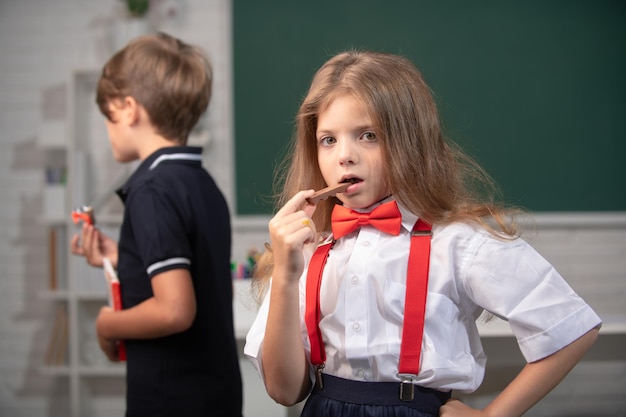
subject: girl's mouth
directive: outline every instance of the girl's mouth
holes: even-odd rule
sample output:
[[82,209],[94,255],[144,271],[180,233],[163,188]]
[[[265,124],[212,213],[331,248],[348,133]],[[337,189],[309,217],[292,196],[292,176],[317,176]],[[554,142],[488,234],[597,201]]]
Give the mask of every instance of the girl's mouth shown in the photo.
[[349,192],[354,191],[354,184],[357,184],[363,181],[362,179],[354,177],[350,177],[352,178],[343,178],[345,179],[341,180],[341,183],[347,183],[352,184],[343,192],[345,193]]

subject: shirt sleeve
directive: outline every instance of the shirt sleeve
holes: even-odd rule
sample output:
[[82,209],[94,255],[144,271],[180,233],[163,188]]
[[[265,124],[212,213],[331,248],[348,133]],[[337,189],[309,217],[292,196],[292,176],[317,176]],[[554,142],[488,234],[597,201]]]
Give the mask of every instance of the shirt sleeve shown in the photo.
[[[264,379],[261,352],[269,313],[272,282],[270,277],[268,288],[258,311],[255,319],[246,336],[246,343],[244,346],[244,354],[250,361],[258,372],[262,379]],[[315,247],[308,245],[304,247],[303,255],[305,264],[304,271],[299,280],[299,304],[300,326],[300,333],[307,358],[310,358],[310,347],[306,325],[304,321],[304,317],[306,305],[305,301],[306,283],[306,278],[308,265]],[[310,377],[313,381],[315,377],[312,367],[310,370]]]
[[189,269],[192,259],[192,252],[189,237],[187,233],[184,216],[184,210],[181,206],[182,203],[152,182],[148,182],[139,189],[126,207],[131,217],[132,230],[136,238],[141,258],[147,273],[151,277],[157,274],[168,270],[182,268]]
[[571,287],[549,262],[545,259],[526,242],[520,238],[512,241],[498,239],[481,233],[479,240],[468,261],[467,274],[464,278],[469,295],[479,306],[508,321],[525,358],[529,362],[537,361],[550,355],[570,344],[593,328],[601,326],[601,319],[593,310]]
[[271,280],[269,286],[258,311],[256,317],[247,334],[246,338],[246,342],[244,346],[244,354],[250,361],[261,377],[263,380],[264,378],[262,369],[261,354],[261,350],[264,338],[266,328],[266,324],[269,311],[269,304],[271,289]]

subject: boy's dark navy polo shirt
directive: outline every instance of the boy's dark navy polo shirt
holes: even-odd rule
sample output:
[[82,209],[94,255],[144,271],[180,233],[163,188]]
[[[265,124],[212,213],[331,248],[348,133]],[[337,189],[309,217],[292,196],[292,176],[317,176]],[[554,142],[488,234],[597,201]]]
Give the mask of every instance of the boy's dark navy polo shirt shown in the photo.
[[190,271],[196,297],[197,313],[191,328],[181,333],[156,339],[127,340],[127,416],[157,415],[162,416],[202,415],[210,410],[210,415],[241,416],[241,380],[233,327],[232,298],[232,284],[230,272],[231,242],[230,215],[225,199],[208,172],[202,168],[201,148],[180,146],[162,148],[144,160],[118,193],[125,206],[124,217],[119,238],[118,274],[120,278],[123,308],[130,308],[152,297],[151,278],[160,273],[174,269],[183,268]]

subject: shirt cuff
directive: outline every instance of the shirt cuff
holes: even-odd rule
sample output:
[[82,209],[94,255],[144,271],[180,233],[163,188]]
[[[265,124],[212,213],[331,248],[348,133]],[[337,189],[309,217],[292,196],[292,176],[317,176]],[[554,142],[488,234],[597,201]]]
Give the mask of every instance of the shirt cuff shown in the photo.
[[535,362],[553,354],[567,346],[594,328],[600,328],[602,321],[589,305],[585,305],[574,312],[550,328],[542,332],[518,341],[521,351],[527,362]]

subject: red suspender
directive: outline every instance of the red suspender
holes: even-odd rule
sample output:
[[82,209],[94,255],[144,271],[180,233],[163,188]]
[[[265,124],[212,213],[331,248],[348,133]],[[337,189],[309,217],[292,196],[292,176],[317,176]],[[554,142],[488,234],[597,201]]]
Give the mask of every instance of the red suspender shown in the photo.
[[[406,287],[404,321],[402,336],[401,353],[399,367],[399,373],[416,374],[419,369],[423,330],[428,282],[428,277],[430,246],[430,227],[419,219],[412,232],[411,244],[408,265]],[[406,325],[408,319],[410,326]],[[422,331],[415,331],[420,328]]]
[[412,380],[419,372],[428,284],[431,236],[432,236],[431,226],[419,219],[412,230],[406,283],[405,306],[398,374],[401,380],[400,393],[400,400],[412,401],[414,394]]
[[[398,375],[401,380],[400,398],[404,400],[411,400],[413,396],[413,385],[411,381],[419,372],[421,350],[428,283],[428,277],[430,254],[431,226],[420,219],[416,223],[412,232],[407,274],[404,318]],[[316,377],[319,388],[323,388],[321,374],[325,361],[325,350],[319,327],[319,323],[321,314],[319,296],[322,275],[328,254],[334,243],[333,241],[319,246],[312,256],[309,266],[306,285],[306,304],[305,319],[311,347],[311,361],[316,369]]]
[[311,348],[311,361],[316,369],[316,378],[319,388],[323,388],[321,374],[326,358],[324,346],[319,328],[319,324],[321,316],[320,305],[320,292],[322,273],[330,250],[336,241],[333,241],[319,246],[314,253],[310,261],[308,271],[306,285],[306,299],[305,322],[307,327]]

